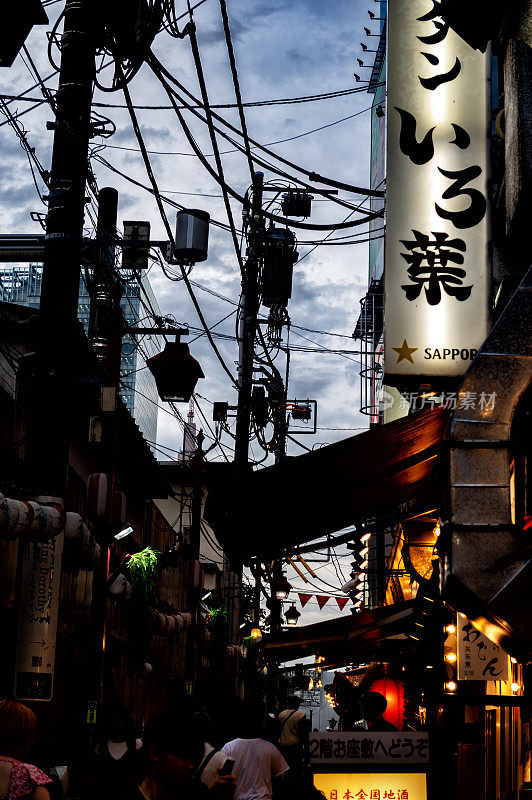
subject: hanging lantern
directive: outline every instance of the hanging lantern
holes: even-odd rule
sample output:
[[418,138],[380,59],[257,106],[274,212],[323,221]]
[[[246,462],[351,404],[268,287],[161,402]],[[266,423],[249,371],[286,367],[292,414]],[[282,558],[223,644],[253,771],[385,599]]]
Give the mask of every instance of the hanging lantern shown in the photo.
[[165,402],[189,402],[199,378],[205,377],[201,367],[197,360],[191,355],[187,344],[177,341],[175,342],[167,342],[163,351],[147,360],[147,365],[155,379],[159,396]]
[[260,628],[256,627],[251,630],[250,635],[253,640],[259,643],[262,639],[262,632]]
[[286,623],[291,626],[296,626],[301,615],[301,614],[296,608],[294,604],[292,605],[285,614]]
[[274,580],[272,587],[275,593],[276,598],[282,600],[287,598],[292,586],[283,574],[280,577]]

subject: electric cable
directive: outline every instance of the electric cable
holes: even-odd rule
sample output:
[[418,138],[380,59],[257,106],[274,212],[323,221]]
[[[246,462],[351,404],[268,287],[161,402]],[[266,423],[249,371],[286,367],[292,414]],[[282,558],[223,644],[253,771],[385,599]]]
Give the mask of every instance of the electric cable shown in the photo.
[[[199,100],[195,97],[173,76],[172,76],[151,51],[147,61],[152,69],[155,67],[166,76],[167,79],[174,84],[197,104],[200,105]],[[263,145],[251,138],[250,139],[251,143],[268,154],[308,177],[317,174],[287,160],[270,150]],[[363,188],[344,183],[342,187],[354,193],[377,197],[384,197],[385,192],[381,191]],[[222,117],[214,112],[211,115],[235,133],[242,136],[242,132]],[[323,176],[319,176],[319,182],[327,184],[332,180]]]
[[223,24],[224,32],[229,58],[232,77],[238,109],[241,128],[245,146],[251,180],[253,180],[254,174],[254,170],[246,122],[243,107],[234,52],[225,0],[219,0]]
[[[354,227],[360,225],[367,223],[374,219],[382,217],[383,211],[368,214],[364,217],[350,222],[346,221],[334,224],[318,224],[298,222],[286,217],[280,217],[269,212],[262,210],[261,214],[271,220],[292,227],[300,228],[310,230],[336,230]],[[208,162],[198,146],[177,105],[174,108],[184,132],[190,144],[201,162],[207,171],[215,181],[231,195],[243,205],[246,203],[245,198],[239,194],[230,186],[216,172]],[[166,90],[171,101],[173,100],[173,96],[167,83],[160,77],[162,84]],[[258,160],[254,156],[254,161]]]
[[[195,154],[200,160],[203,165],[216,182],[221,183],[212,166],[206,161],[206,156],[201,152],[183,118],[180,108],[176,103],[175,97],[181,102],[185,102],[181,96],[169,86],[163,76],[158,72],[156,67],[151,67],[161,83],[174,107],[175,112],[190,144]],[[253,154],[252,160],[261,167],[268,169],[292,181],[301,184],[306,188],[312,190],[312,186],[304,181],[299,180],[280,169],[270,162]],[[262,214],[272,219],[294,227],[309,229],[326,230],[332,228],[336,230],[336,226],[316,226],[309,223],[298,223],[287,218],[275,216],[263,210]],[[245,148],[218,127],[214,125],[214,130],[245,155]],[[361,205],[355,206],[331,195],[330,201],[343,207],[360,209]],[[190,105],[185,103],[186,108],[206,125],[208,120]],[[369,222],[372,218],[370,213],[366,219],[345,225],[343,227],[352,227],[356,224],[364,224],[365,221]],[[231,195],[243,203],[241,196],[236,194],[231,188],[227,187]],[[376,216],[382,216],[383,212],[379,211]],[[231,128],[230,123],[223,123]],[[284,161],[281,157],[276,156],[279,160]],[[260,145],[260,149],[266,149]]]
[[[144,162],[147,174],[153,189],[160,215],[167,232],[171,245],[175,246],[174,237],[167,218],[154,174],[152,170],[149,158],[147,154],[142,135],[135,112],[132,106],[129,89],[125,81],[122,87],[128,106],[132,123],[138,143],[141,148]],[[184,281],[199,318],[206,333],[212,348],[216,355],[219,362],[226,373],[229,377],[234,386],[238,386],[236,379],[232,375],[215,343],[189,281],[183,266],[181,268]]]
[[191,44],[192,52],[199,84],[209,132],[217,169],[217,173],[222,190],[225,207],[234,247],[241,273],[243,274],[244,268],[232,212],[230,204],[228,191],[229,187],[224,178],[224,172],[213,123],[212,118],[212,113],[210,108],[206,84],[203,72],[196,34],[196,29],[195,25],[192,21],[186,26]]

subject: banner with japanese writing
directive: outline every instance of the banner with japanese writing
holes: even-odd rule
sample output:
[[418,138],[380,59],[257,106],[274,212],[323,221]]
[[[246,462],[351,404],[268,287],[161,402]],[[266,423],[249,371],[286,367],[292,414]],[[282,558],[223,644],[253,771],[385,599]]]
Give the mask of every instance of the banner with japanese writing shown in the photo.
[[459,615],[457,619],[457,640],[458,644],[457,663],[457,676],[459,680],[506,681],[510,680],[510,659],[507,653],[477,629],[466,618]]
[[314,774],[314,786],[323,793],[326,800],[427,800],[427,782],[425,773],[377,773],[335,774],[318,773]]
[[385,250],[385,376],[392,385],[400,377],[452,377],[464,374],[489,331],[489,275],[487,183],[488,178],[489,88],[489,61],[486,55],[472,49],[439,17],[440,3],[435,0],[390,0],[388,5],[387,138],[387,228]]
[[309,745],[310,763],[325,768],[327,764],[342,764],[351,768],[357,765],[382,764],[396,765],[427,764],[429,757],[429,745],[428,734],[423,732],[414,732],[406,734],[399,732],[330,732],[315,732],[311,734]]
[[22,551],[22,561],[15,686],[15,695],[19,700],[50,701],[53,695],[53,679],[54,673],[59,596],[61,577],[61,564],[64,533],[44,542],[37,543],[25,542]]

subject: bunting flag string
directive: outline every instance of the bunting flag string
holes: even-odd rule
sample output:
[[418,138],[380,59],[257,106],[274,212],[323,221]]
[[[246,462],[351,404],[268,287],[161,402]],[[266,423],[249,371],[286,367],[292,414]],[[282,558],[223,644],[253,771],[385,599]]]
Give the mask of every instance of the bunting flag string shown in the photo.
[[316,600],[320,610],[322,610],[329,600],[333,598],[335,599],[340,611],[343,611],[349,601],[350,597],[343,597],[331,595],[317,595],[302,593],[298,592],[298,597],[303,609],[314,596]]

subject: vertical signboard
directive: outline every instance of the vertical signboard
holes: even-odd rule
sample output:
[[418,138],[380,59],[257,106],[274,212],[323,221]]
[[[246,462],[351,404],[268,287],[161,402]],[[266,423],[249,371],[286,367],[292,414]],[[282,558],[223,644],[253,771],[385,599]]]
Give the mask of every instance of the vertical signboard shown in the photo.
[[52,700],[61,570],[61,561],[64,533],[45,542],[37,543],[25,543],[22,552],[22,562],[18,635],[15,680],[15,697],[21,700],[48,701]]
[[510,658],[506,652],[473,626],[471,622],[464,618],[459,616],[457,622],[457,633],[458,651],[457,676],[459,680],[500,681],[508,681],[510,677]]
[[385,382],[400,384],[405,377],[449,378],[463,375],[489,331],[488,210],[487,206],[489,61],[486,55],[472,49],[439,16],[440,3],[435,0],[392,0],[388,3],[387,138],[387,226],[385,256]]

